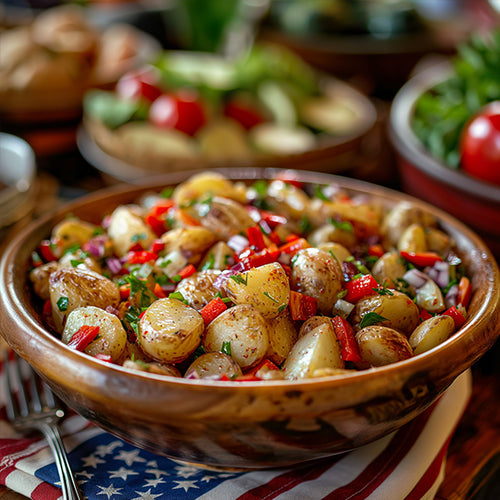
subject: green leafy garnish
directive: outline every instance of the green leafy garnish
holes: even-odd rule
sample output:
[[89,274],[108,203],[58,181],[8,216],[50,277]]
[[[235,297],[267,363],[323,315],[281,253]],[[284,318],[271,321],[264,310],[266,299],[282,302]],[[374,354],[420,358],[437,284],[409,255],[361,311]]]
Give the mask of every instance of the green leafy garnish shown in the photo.
[[189,304],[187,300],[184,297],[181,292],[177,291],[169,294],[168,298],[172,299],[176,299],[182,302],[187,305]]
[[246,287],[248,280],[248,275],[236,274],[235,275],[231,275],[230,278],[231,279],[236,282],[236,283],[245,285]]
[[222,343],[221,352],[230,356],[231,356],[231,343],[228,341],[226,341]]
[[62,311],[66,311],[69,303],[69,301],[68,297],[62,296],[57,300],[57,302],[56,303],[59,310]]
[[273,302],[277,304],[280,303],[275,299],[266,291],[262,293],[267,297]]
[[388,319],[374,312],[367,312],[363,317],[360,323],[360,329],[361,329],[365,327],[373,325],[387,320]]
[[338,229],[341,230],[348,232],[353,232],[353,228],[352,224],[348,221],[337,220],[333,218],[329,218],[328,221],[329,223]]

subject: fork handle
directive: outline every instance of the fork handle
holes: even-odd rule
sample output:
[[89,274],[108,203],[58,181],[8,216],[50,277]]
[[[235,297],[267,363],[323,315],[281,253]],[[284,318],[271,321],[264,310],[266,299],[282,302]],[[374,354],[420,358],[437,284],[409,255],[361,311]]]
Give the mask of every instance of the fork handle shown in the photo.
[[78,490],[72,469],[57,425],[48,423],[41,423],[39,429],[44,434],[51,449],[54,455],[56,464],[61,481],[61,487],[64,500],[84,500],[84,498]]

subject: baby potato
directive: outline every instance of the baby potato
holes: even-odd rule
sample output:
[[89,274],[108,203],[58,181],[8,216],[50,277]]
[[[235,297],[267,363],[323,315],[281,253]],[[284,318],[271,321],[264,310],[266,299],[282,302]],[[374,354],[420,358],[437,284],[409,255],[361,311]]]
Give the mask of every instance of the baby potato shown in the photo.
[[417,289],[415,298],[416,304],[430,312],[440,312],[445,309],[445,305],[443,296],[441,290],[437,284],[432,280],[428,279],[425,284],[421,287]]
[[327,316],[312,316],[305,321],[301,326],[299,332],[298,337],[301,338],[312,330],[325,323],[331,323],[331,318]]
[[274,180],[267,185],[266,200],[278,213],[282,213],[286,216],[290,216],[295,219],[299,219],[303,217],[303,215],[308,213],[308,210],[310,201],[307,195],[299,188],[289,183],[284,182],[280,180]]
[[318,311],[326,315],[330,314],[334,303],[336,302],[338,293],[342,290],[343,282],[343,272],[336,258],[329,254],[316,248],[308,248],[299,251],[292,260],[291,281],[291,285],[292,289],[317,299],[317,303]]
[[315,246],[319,249],[335,256],[340,264],[341,264],[350,258],[353,258],[351,252],[343,245],[337,242],[324,242]]
[[63,255],[59,260],[59,265],[67,267],[73,267],[77,268],[90,270],[100,274],[102,273],[102,269],[98,262],[94,258],[90,256],[85,252],[79,249],[74,252],[68,252]]
[[446,315],[439,315],[430,318],[424,321],[419,325],[417,327],[409,337],[409,343],[416,355],[432,349],[446,340],[455,330],[455,324],[452,318]]
[[120,300],[120,295],[118,287],[114,282],[103,276],[92,271],[75,268],[61,268],[49,275],[49,291],[52,308],[52,314],[57,331],[62,331],[66,317],[75,309],[79,307],[92,306],[100,307],[104,309],[108,306],[117,307]]
[[216,235],[218,239],[229,240],[230,237],[244,231],[248,228],[256,224],[243,205],[231,199],[219,196],[215,196],[210,200],[205,203],[201,202],[194,206],[197,213],[197,217],[202,225],[204,227]]
[[265,356],[279,366],[284,362],[297,339],[297,331],[293,322],[287,309],[286,309],[276,317],[268,320],[269,330],[269,347]]
[[162,298],[152,303],[145,311],[139,322],[138,337],[142,350],[154,359],[168,364],[181,362],[194,352],[200,343],[204,328],[204,321],[200,314],[193,308],[176,299]]
[[286,380],[291,380],[311,378],[315,372],[321,369],[325,369],[344,368],[344,363],[341,357],[340,347],[336,337],[332,323],[325,322],[312,329],[297,341],[286,360],[283,367]]
[[308,237],[308,241],[314,246],[319,247],[320,244],[328,242],[336,242],[346,247],[351,247],[355,245],[356,241],[356,237],[353,231],[346,230],[332,224],[325,224],[312,232]]
[[372,366],[382,366],[413,357],[413,351],[406,337],[402,334],[392,328],[380,325],[371,325],[360,330],[356,335],[361,357]]
[[214,319],[207,327],[202,343],[206,352],[222,351],[224,343],[230,344],[231,356],[243,369],[249,369],[261,362],[267,352],[269,345],[269,328],[268,324],[260,312],[252,306],[247,304],[232,306]]
[[420,312],[418,307],[408,296],[401,292],[394,290],[390,290],[392,295],[387,294],[383,295],[376,294],[364,297],[357,302],[353,311],[353,324],[358,328],[364,315],[373,312],[386,319],[378,324],[395,329],[408,335],[414,330],[418,323]]
[[283,268],[280,264],[276,262],[253,268],[243,273],[232,276],[227,280],[224,286],[224,290],[228,297],[236,304],[250,304],[266,318],[274,318],[288,305],[290,293],[290,287],[288,278]]
[[187,369],[184,376],[186,378],[205,378],[218,377],[225,375],[231,378],[243,375],[240,365],[230,356],[221,352],[209,352],[201,355],[195,359]]
[[449,235],[438,229],[434,228],[428,228],[426,232],[426,236],[427,246],[429,250],[439,253],[441,255],[445,254],[452,244],[452,240]]
[[83,351],[92,356],[99,354],[110,355],[114,363],[123,355],[127,341],[127,334],[121,322],[117,316],[98,307],[92,306],[86,307],[79,307],[75,309],[68,315],[67,320],[62,333],[62,340],[66,345],[70,342],[74,334],[83,326],[99,326],[98,336]]
[[397,283],[397,280],[403,277],[407,270],[399,254],[395,251],[390,251],[381,256],[375,263],[372,269],[372,274],[378,282],[383,284],[389,280],[394,283]]
[[225,241],[219,241],[207,250],[205,256],[200,264],[200,268],[205,268],[217,270],[223,270],[227,268],[227,264],[230,258],[232,258],[234,254],[234,250],[229,247]]
[[34,268],[30,271],[29,276],[30,281],[33,287],[34,292],[43,300],[47,300],[50,298],[49,285],[49,277],[52,272],[54,272],[61,267],[58,261],[53,261]]
[[63,251],[76,245],[82,245],[92,238],[96,234],[97,226],[77,218],[71,217],[59,222],[54,228],[52,232],[52,239],[58,242],[62,251]]
[[197,310],[199,310],[211,301],[219,290],[212,285],[221,272],[217,270],[207,270],[198,272],[182,280],[177,286],[176,291],[181,293],[190,306]]
[[423,252],[427,251],[427,247],[426,236],[424,229],[420,224],[412,224],[405,229],[399,238],[397,243],[397,247],[399,251],[414,252],[414,253]]
[[215,196],[223,196],[239,202],[245,202],[245,194],[243,190],[239,189],[237,185],[219,173],[215,172],[205,172],[193,176],[176,187],[174,191],[173,198],[177,205],[181,207],[188,205],[193,201],[208,194]]
[[114,210],[109,221],[108,234],[112,241],[116,253],[120,256],[124,256],[134,244],[139,243],[147,250],[156,238],[156,236],[151,229],[143,220],[140,215],[140,210],[138,206],[132,205],[121,205]]
[[164,253],[167,254],[177,250],[181,255],[185,257],[189,264],[198,265],[207,250],[218,241],[218,237],[206,228],[196,226],[176,228],[162,235],[161,240],[165,245]]

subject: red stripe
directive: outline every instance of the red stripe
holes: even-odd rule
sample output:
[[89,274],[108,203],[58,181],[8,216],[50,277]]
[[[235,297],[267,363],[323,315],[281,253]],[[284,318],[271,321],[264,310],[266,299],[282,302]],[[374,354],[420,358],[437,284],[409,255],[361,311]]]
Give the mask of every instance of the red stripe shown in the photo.
[[62,493],[60,489],[48,483],[44,482],[41,483],[32,491],[31,496],[31,500],[56,500],[62,497]]
[[353,500],[360,500],[364,499],[376,489],[394,470],[412,447],[416,439],[420,434],[424,428],[434,408],[434,404],[418,417],[401,428],[393,437],[390,443],[381,454],[374,458],[370,464],[362,471],[358,475],[352,482],[332,491],[329,495],[325,496],[323,500],[338,500],[339,498]]
[[341,454],[323,461],[315,461],[295,468],[280,475],[275,477],[267,483],[252,489],[240,496],[235,500],[271,500],[291,489],[303,482],[313,480],[320,476],[332,466],[336,462],[345,456]]
[[406,498],[405,500],[420,500],[430,489],[435,484],[440,472],[450,442],[453,436],[453,432],[447,440],[427,470],[411,492]]

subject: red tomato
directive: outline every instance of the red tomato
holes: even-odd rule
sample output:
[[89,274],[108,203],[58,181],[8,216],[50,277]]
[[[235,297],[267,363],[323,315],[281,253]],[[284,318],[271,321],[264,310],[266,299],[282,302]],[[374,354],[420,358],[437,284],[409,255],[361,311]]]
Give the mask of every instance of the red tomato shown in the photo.
[[487,106],[476,116],[472,119],[466,127],[462,136],[460,145],[461,157],[461,166],[463,170],[472,176],[496,184],[500,184],[500,101],[495,101]]
[[149,119],[156,126],[164,128],[172,128],[193,136],[206,122],[205,112],[202,104],[196,93],[190,92],[183,92],[178,94],[164,94],[157,98],[152,104],[149,113]]
[[254,109],[249,105],[241,103],[234,101],[230,101],[225,105],[224,110],[224,115],[240,123],[244,128],[248,130],[257,125],[264,122],[265,120],[261,113]]
[[142,99],[152,102],[162,94],[162,92],[158,85],[158,79],[153,70],[147,69],[127,73],[120,78],[116,86],[116,91],[118,95],[124,98],[137,100]]

